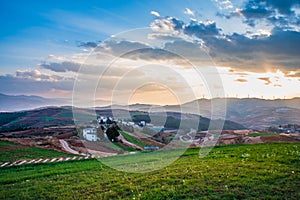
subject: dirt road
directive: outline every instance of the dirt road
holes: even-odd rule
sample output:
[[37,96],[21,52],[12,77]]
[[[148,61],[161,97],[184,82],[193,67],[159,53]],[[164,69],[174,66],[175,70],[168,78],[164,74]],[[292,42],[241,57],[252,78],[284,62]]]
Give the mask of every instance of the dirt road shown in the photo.
[[62,139],[59,140],[61,144],[65,151],[66,151],[72,154],[76,154],[80,155],[80,153],[79,152],[72,149],[71,149],[66,141]]
[[126,140],[122,134],[121,133],[119,137],[118,137],[123,143],[124,144],[128,146],[136,149],[139,150],[143,151],[144,149],[141,147],[130,142]]

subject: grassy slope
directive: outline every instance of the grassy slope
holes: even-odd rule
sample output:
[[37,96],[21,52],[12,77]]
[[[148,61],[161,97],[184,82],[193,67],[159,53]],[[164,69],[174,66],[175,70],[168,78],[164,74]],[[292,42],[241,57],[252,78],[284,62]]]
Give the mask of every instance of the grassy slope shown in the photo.
[[144,146],[148,146],[147,144],[140,140],[122,131],[120,132],[126,140],[143,148]]
[[[122,131],[120,131],[120,134],[124,135],[123,136],[127,141],[132,143],[140,147],[144,148],[144,146],[148,146],[147,144],[140,140],[135,137],[132,136]],[[120,143],[110,143],[112,144],[114,148],[121,149],[122,149],[129,152],[135,152],[136,150],[136,149],[125,145]]]
[[[1,150],[0,153],[0,162],[9,162],[21,160],[26,160],[40,158],[45,158],[64,157],[69,157],[74,156],[74,155],[45,149],[32,147],[26,147],[24,148],[8,150]],[[0,147],[11,146],[19,146],[18,144],[2,141],[0,141]]]
[[[299,199],[300,171],[299,167],[300,161],[300,144],[259,144],[257,145],[237,145],[216,147],[209,155],[202,159],[198,157],[199,149],[190,149],[178,160],[171,165],[158,171],[140,174],[120,172],[107,167],[96,160],[92,160],[24,166],[20,167],[4,168],[0,170],[0,199],[85,199],[89,198],[94,199],[140,199],[180,199],[184,198],[197,199],[279,199],[285,198],[292,199]],[[139,154],[127,159],[142,157],[145,154]]]
[[14,146],[18,146],[20,145],[12,142],[3,141],[0,141],[0,147]]
[[27,160],[41,158],[51,158],[66,157],[70,157],[74,156],[73,154],[69,154],[55,151],[45,149],[30,147],[31,148],[18,149],[12,150],[0,151],[0,162],[6,162],[10,161],[10,162],[14,161],[23,160]]
[[269,136],[278,136],[280,135],[275,133],[271,133],[265,132],[267,133],[250,133],[249,136],[253,137],[264,136],[262,137]]

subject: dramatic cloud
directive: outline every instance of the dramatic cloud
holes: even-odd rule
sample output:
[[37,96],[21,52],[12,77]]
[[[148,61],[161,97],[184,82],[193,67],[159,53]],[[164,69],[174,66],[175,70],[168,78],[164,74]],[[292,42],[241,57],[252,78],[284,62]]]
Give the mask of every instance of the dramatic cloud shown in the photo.
[[176,40],[181,39],[181,38],[173,34],[167,33],[150,33],[152,34],[148,34],[148,39],[154,40],[158,39],[159,40],[167,40],[172,41]]
[[264,81],[265,83],[265,85],[270,85],[272,83],[269,77],[262,77],[257,79]]
[[57,76],[53,76],[46,74],[42,74],[40,71],[36,70],[26,70],[24,71],[17,71],[13,77],[23,79],[27,79],[35,81],[53,82],[61,80],[61,77]]
[[[175,37],[171,34],[175,30],[175,26],[171,19],[176,19],[171,17],[165,17],[158,20],[166,20],[171,28],[166,29],[162,26],[156,28],[171,31],[171,33],[162,33],[158,29],[158,33],[152,35],[157,38],[161,37],[172,41],[165,43],[164,49],[173,52],[188,59],[201,62],[199,65],[203,64],[205,59],[203,52],[203,47],[207,47],[209,54],[219,66],[230,67],[238,71],[246,70],[250,72],[263,72],[267,70],[275,71],[279,69],[287,75],[290,71],[297,71],[300,66],[300,59],[298,58],[300,54],[300,32],[293,30],[287,30],[283,28],[276,27],[271,30],[259,29],[254,32],[226,34],[222,33],[222,29],[218,27],[215,22],[209,22],[192,21],[188,23],[184,23],[177,19],[175,20],[180,22],[180,26],[177,26],[177,31],[191,38],[199,38],[198,41]],[[245,9],[240,11],[250,19],[254,19],[267,18],[272,12],[262,6],[266,4],[258,4],[261,6],[252,6],[248,5]],[[158,59],[161,52],[155,49],[143,51],[151,54],[153,58]],[[166,57],[171,55],[162,54],[162,57]]]
[[52,71],[59,72],[68,72],[66,71],[77,72],[79,69],[81,64],[67,61],[65,61],[61,63],[53,63],[55,62],[47,63],[43,63],[39,64],[39,66],[45,69],[48,69]]
[[[285,75],[288,77],[300,77],[300,70],[296,71],[291,71]],[[299,81],[300,81],[300,80],[299,79]]]
[[37,70],[32,71],[18,71],[12,75],[4,75],[0,76],[0,80],[1,84],[0,89],[0,93],[5,93],[9,94],[13,91],[14,93],[25,94],[31,94],[51,92],[51,91],[56,90],[71,91],[73,87],[74,79],[67,79],[64,77],[46,74],[41,73]]
[[112,39],[112,40],[107,41],[102,44],[97,48],[95,50],[96,52],[107,53],[111,54],[118,57],[135,50],[140,49],[151,48],[148,45],[140,42],[129,41],[123,40],[119,41],[115,40]]
[[273,11],[265,7],[266,6],[262,3],[252,2],[250,1],[246,6],[244,9],[240,10],[240,11],[243,15],[244,16],[248,19],[255,18],[265,18],[269,16],[273,13]]
[[[243,35],[235,33],[232,35],[228,35],[227,38],[208,38],[206,41],[209,46],[212,47],[215,52],[220,52],[232,54],[237,55],[245,54],[267,53],[280,55],[293,56],[299,55],[300,49],[299,45],[300,39],[300,33],[293,31],[284,31],[279,29],[275,29],[269,37],[261,38],[249,38]],[[247,58],[246,54],[243,58]]]
[[159,32],[167,32],[178,31],[182,29],[184,22],[173,17],[166,17],[164,18],[160,18],[153,21],[150,26],[152,30]]
[[175,54],[168,51],[162,49],[148,48],[144,48],[142,49],[138,49],[134,51],[132,51],[121,56],[124,58],[128,58],[136,60],[136,59],[147,60],[151,60],[155,61],[162,60],[168,60],[179,59],[179,56]]
[[278,10],[279,12],[279,13],[287,15],[292,14],[292,9],[294,6],[298,6],[300,5],[300,1],[296,0],[252,0],[248,2],[251,3],[249,2],[258,3],[263,3],[267,5],[265,6],[269,6],[273,8]]
[[[229,67],[239,72],[243,71],[256,72],[275,71],[279,69],[288,76],[291,71],[297,71],[300,66],[300,62],[299,58],[300,52],[300,32],[278,28],[271,30],[267,30],[259,29],[255,32],[243,34],[236,33],[225,35],[215,22],[207,22],[193,21],[186,23],[178,19],[171,17],[161,17],[152,23],[152,27],[157,25],[152,34],[148,34],[148,39],[157,40],[155,39],[165,40],[164,45],[162,49],[153,47],[149,44],[140,42],[113,39],[102,44],[96,48],[96,52],[100,52],[113,55],[119,57],[135,60],[143,60],[147,61],[160,60],[173,60],[176,62],[180,61],[179,57],[195,62],[199,66],[204,66],[212,63],[209,56],[206,54],[208,49],[209,54],[218,66]],[[157,26],[158,21],[161,23],[169,27],[161,26]],[[178,34],[173,34],[174,30],[178,31]],[[199,40],[194,39],[199,37]]]
[[195,20],[191,20],[190,23],[185,23],[182,21],[176,18],[172,17],[166,17],[158,19],[157,19],[152,22],[150,26],[153,31],[158,32],[165,32],[170,33],[175,32],[179,33],[182,32],[190,36],[195,36],[199,38],[214,36],[215,36],[219,35],[222,30],[216,26],[216,22],[212,21],[210,21],[204,22]]
[[220,34],[221,29],[217,28],[216,23],[214,22],[210,22],[210,21],[205,23],[201,22],[197,22],[193,21],[191,23],[186,25],[184,28],[184,33],[191,36],[195,36],[199,38],[209,37],[212,36],[216,36]]
[[[157,69],[155,73],[145,70],[136,70],[131,73],[127,73],[139,66],[146,66],[150,68],[157,63],[171,65],[175,68],[179,66],[183,69],[191,68],[192,64],[198,67],[212,66],[215,62],[217,66],[230,68],[234,73],[245,72],[253,72],[257,73],[274,72],[278,69],[287,77],[293,78],[300,77],[299,69],[300,65],[300,32],[293,30],[288,30],[278,27],[267,29],[259,29],[253,32],[225,34],[214,21],[203,22],[195,20],[186,23],[177,18],[158,16],[151,24],[151,30],[140,33],[145,35],[134,38],[130,34],[128,38],[115,36],[99,45],[92,42],[83,42],[77,45],[86,48],[95,48],[94,52],[81,64],[80,60],[73,59],[59,58],[53,55],[49,56],[48,61],[39,64],[41,71],[36,70],[18,71],[12,75],[1,76],[0,81],[4,83],[0,91],[4,93],[16,86],[13,82],[20,84],[23,90],[27,87],[33,91],[72,90],[72,81],[61,76],[52,75],[55,74],[70,76],[80,69],[84,81],[81,82],[83,90],[87,90],[100,76],[104,80],[100,88],[107,91],[114,89],[114,85],[124,78],[124,83],[119,90],[126,93],[136,84],[155,77],[159,77],[168,84],[164,78],[175,81],[169,84],[175,85],[177,81],[173,78],[166,78],[168,74],[161,76],[162,72]],[[275,12],[262,4],[261,7],[250,6],[238,11],[247,19],[271,18]],[[262,86],[262,80],[266,86],[282,87],[283,83],[267,74],[255,77]],[[230,80],[235,84],[251,82],[249,77],[236,76]],[[42,70],[51,74],[41,73]]]
[[244,9],[239,11],[246,19],[246,23],[251,26],[255,26],[256,24],[256,20],[261,20],[259,19],[270,17],[273,13],[273,11],[265,8],[266,7],[260,6],[249,6]]
[[292,0],[249,0],[245,2],[243,7],[236,9],[229,14],[226,14],[218,12],[216,16],[224,17],[228,19],[232,17],[244,17],[244,22],[253,27],[262,22],[267,21],[275,26],[286,27],[290,28],[291,25],[299,25],[299,17],[293,9],[300,6],[300,1]]
[[279,69],[285,72],[291,71],[299,69],[300,63],[299,57],[300,51],[300,32],[292,31],[285,31],[278,29],[274,29],[269,37],[260,38],[260,37],[249,38],[243,35],[236,33],[232,35],[226,36],[226,38],[221,38],[211,37],[205,39],[206,44],[210,49],[210,54],[218,64],[232,67],[238,69],[253,71],[263,71],[267,69],[274,68],[274,70]]
[[199,66],[204,66],[211,65],[212,63],[210,58],[205,49],[203,48],[201,43],[195,42],[191,42],[183,40],[177,40],[173,42],[169,42],[165,44],[164,49],[180,56],[184,59],[188,61],[190,61]]
[[234,7],[231,1],[229,0],[212,0],[216,3],[217,7],[221,10],[224,10],[233,9]]
[[93,48],[97,47],[98,43],[94,42],[80,42],[76,45],[79,47],[89,48]]

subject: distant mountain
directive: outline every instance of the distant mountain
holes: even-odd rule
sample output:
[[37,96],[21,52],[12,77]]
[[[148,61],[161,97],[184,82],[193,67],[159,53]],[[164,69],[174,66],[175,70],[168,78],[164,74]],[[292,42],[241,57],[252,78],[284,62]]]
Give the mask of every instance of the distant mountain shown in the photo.
[[[131,111],[129,118],[127,117],[128,111],[123,109],[97,109],[95,114],[93,109],[75,108],[72,111],[72,107],[46,107],[48,108],[43,108],[25,111],[13,112],[8,113],[6,112],[0,113],[0,132],[15,131],[28,129],[32,129],[56,126],[69,126],[75,124],[73,117],[75,115],[76,122],[82,125],[89,125],[94,119],[95,121],[97,115],[111,116],[125,119],[132,121],[135,119],[143,117],[147,115],[155,125],[163,125],[168,128],[176,128],[180,127],[188,130],[192,127],[189,125],[197,125],[199,130],[207,130],[211,122],[210,119],[196,115],[176,113],[174,112],[168,112],[166,117],[163,113],[149,113],[138,111]],[[225,129],[230,130],[245,129],[245,127],[237,123],[227,120],[224,123]],[[213,120],[212,126],[221,123],[217,120]]]
[[271,126],[277,126],[281,124],[300,124],[300,98],[292,98],[294,99],[281,100],[277,99],[277,100],[248,99],[229,99],[227,102],[227,119],[240,123],[248,127],[253,128],[259,128],[257,129],[267,128]]
[[[300,98],[296,98],[283,100],[282,99],[268,100],[253,98],[246,98],[242,99],[234,98],[217,98],[213,99],[199,99],[180,105],[174,105],[164,106],[144,104],[135,104],[127,106],[117,105],[102,107],[97,107],[96,110],[107,110],[111,109],[116,110],[121,110],[142,111],[154,113],[170,112],[179,113],[187,113],[199,115],[211,119],[218,119],[226,116],[226,120],[238,123],[248,128],[257,129],[262,129],[283,124],[291,123],[300,124]],[[11,111],[28,110],[41,107],[53,106],[70,105],[71,101],[66,99],[49,99],[36,96],[26,96],[22,95],[18,96],[13,96],[0,94],[0,112],[7,111]],[[214,110],[213,117],[211,110]]]
[[55,99],[45,98],[37,96],[15,95],[9,95],[1,94],[0,92],[0,112],[7,112],[24,110],[28,110],[36,108],[48,106],[52,106],[69,105],[70,101],[66,99]]
[[[264,129],[273,126],[277,126],[281,124],[300,124],[300,98],[286,99],[285,100],[281,99],[269,100],[254,98],[246,98],[242,99],[234,98],[216,98],[214,99],[200,99],[185,103],[180,106],[178,105],[161,106],[144,104],[135,104],[128,106],[113,106],[114,108],[134,110],[149,112],[170,112],[189,113],[203,116],[204,117],[214,119],[222,118],[226,115],[226,120],[232,121],[252,129]],[[212,110],[215,110],[212,117]]]
[[[186,103],[180,106],[165,106],[164,108],[168,111],[177,111],[181,109],[188,113],[199,114],[196,108],[198,105],[201,115],[205,117],[211,118],[211,110],[214,109],[214,114],[213,118],[217,118],[221,117],[225,115],[224,108],[226,112],[226,119],[232,121],[236,122],[245,126],[249,128],[256,129],[262,129],[267,128],[271,126],[277,126],[281,124],[285,124],[290,123],[300,124],[300,98],[287,99],[285,100],[280,99],[272,100],[268,100],[253,98],[243,98],[245,99],[231,98],[224,99],[220,98],[210,100],[206,99],[201,99]],[[223,107],[224,104],[227,107]]]

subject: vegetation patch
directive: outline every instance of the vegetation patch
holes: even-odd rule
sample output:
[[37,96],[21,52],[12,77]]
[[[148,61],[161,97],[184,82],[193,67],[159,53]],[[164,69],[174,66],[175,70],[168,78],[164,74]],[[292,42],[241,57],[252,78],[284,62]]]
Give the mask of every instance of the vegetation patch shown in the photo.
[[19,144],[11,142],[4,141],[0,141],[0,149],[2,147],[15,146],[19,146]]
[[[246,145],[236,145],[216,146],[206,157],[200,158],[198,148],[187,150],[180,158],[170,165],[159,170],[145,173],[128,173],[107,167],[104,163],[111,159],[116,162],[125,158],[129,165],[136,162],[142,162],[147,154],[150,159],[152,154],[143,153],[132,155],[103,158],[100,162],[95,159],[80,161],[29,165],[4,168],[0,170],[0,199],[274,199],[300,199],[299,187],[300,183],[300,143],[270,143],[268,144]],[[161,158],[172,157],[176,156],[176,150],[160,151]],[[149,159],[144,160],[145,166],[150,166],[156,163]],[[153,156],[153,161],[158,158]]]
[[267,133],[250,133],[249,135],[250,137],[254,137],[263,136],[263,137],[270,136],[280,136],[278,134],[274,133],[269,133],[265,132]]
[[9,150],[1,150],[0,153],[0,162],[11,162],[21,160],[37,159],[42,158],[50,158],[65,157],[76,156],[72,154],[62,153],[64,152],[58,152],[53,150],[49,150],[40,148],[30,147],[22,147],[24,148],[20,148]]
[[143,148],[145,146],[147,146],[147,144],[140,140],[139,140],[136,138],[122,131],[120,132],[127,141],[137,145]]
[[47,122],[55,120],[55,118],[51,117],[40,117],[39,120],[43,122]]

